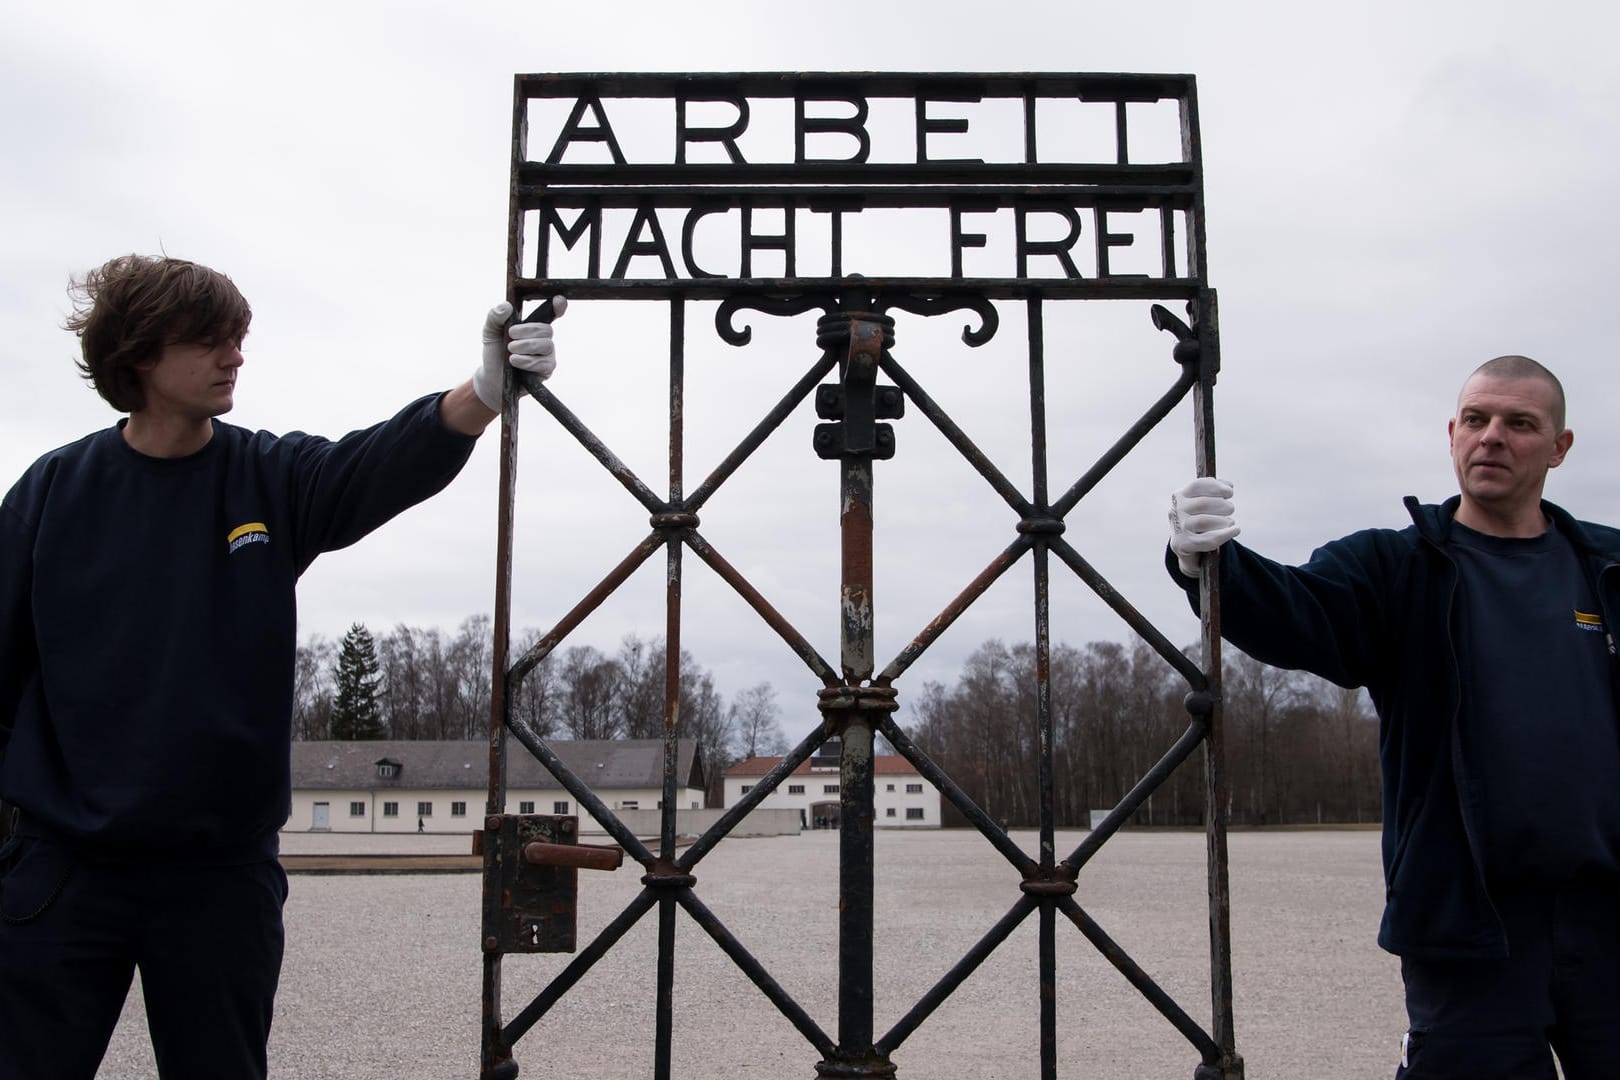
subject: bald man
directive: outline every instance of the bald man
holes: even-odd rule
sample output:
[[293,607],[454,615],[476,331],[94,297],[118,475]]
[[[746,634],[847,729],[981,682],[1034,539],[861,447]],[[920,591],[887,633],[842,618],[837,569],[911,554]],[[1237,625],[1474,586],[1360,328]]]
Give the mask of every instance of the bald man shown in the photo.
[[1223,636],[1258,660],[1368,690],[1379,715],[1386,897],[1378,944],[1401,957],[1409,1021],[1396,1071],[1398,1080],[1465,1077],[1553,1080],[1555,1053],[1567,1080],[1620,1077],[1620,723],[1616,713],[1614,625],[1620,614],[1620,530],[1578,521],[1542,497],[1548,471],[1561,465],[1572,447],[1562,386],[1549,370],[1525,356],[1503,356],[1485,363],[1465,381],[1447,429],[1459,493],[1438,506],[1406,498],[1410,528],[1364,530],[1322,546],[1301,566],[1281,566],[1238,543],[1231,484],[1202,477],[1173,495],[1167,567],[1197,610],[1200,562],[1217,548]]

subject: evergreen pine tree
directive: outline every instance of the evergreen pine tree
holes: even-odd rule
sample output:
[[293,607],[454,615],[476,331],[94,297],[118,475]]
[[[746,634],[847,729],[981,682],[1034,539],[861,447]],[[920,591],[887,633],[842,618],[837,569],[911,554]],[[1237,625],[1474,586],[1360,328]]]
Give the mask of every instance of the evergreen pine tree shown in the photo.
[[378,740],[385,736],[378,698],[380,671],[374,639],[364,625],[356,622],[343,638],[336,664],[335,684],[336,688],[331,721],[331,737],[336,740]]

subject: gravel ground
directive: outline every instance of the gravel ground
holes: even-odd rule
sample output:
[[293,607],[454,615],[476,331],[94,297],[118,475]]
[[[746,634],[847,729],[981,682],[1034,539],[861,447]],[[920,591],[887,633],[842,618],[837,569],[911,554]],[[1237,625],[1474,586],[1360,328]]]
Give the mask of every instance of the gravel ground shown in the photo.
[[[469,1080],[477,1075],[480,984],[478,875],[293,876],[286,914],[288,945],[270,1050],[271,1075],[279,1080]],[[1397,962],[1373,944],[1383,895],[1376,831],[1235,832],[1230,838],[1236,1032],[1249,1078],[1385,1080],[1392,1075],[1404,1020]],[[883,1033],[1017,900],[1019,884],[1006,862],[975,833],[956,830],[877,833],[876,1028]],[[783,838],[726,840],[697,867],[697,894],[828,1034],[836,1037],[837,835],[824,832]],[[1111,840],[1082,875],[1077,900],[1200,1024],[1209,1019],[1203,834],[1134,832]],[[674,1076],[688,1080],[760,1076],[813,1080],[817,1054],[689,918],[677,917]],[[515,1048],[525,1080],[615,1080],[652,1076],[656,916],[648,915]],[[1039,1075],[1035,916],[1031,917],[893,1056],[900,1079],[1022,1080]],[[1189,1079],[1198,1061],[1196,1051],[1063,919],[1057,927],[1059,1076],[1092,1080]],[[636,866],[613,873],[580,873],[579,926],[582,946],[640,890]],[[132,994],[98,1077],[131,1080],[155,1077],[138,990]],[[356,851],[464,852],[466,836],[291,836],[287,852]],[[547,955],[508,957],[502,997],[510,1017],[570,958]],[[1060,834],[1059,855],[1072,851],[1083,833]],[[1028,851],[1034,834],[1013,834]]]

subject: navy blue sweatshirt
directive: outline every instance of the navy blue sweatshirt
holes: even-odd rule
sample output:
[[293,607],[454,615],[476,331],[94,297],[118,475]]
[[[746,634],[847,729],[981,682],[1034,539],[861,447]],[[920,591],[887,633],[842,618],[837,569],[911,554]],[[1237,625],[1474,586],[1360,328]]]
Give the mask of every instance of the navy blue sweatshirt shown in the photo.
[[[1251,656],[1276,667],[1307,670],[1345,687],[1366,686],[1380,718],[1380,753],[1383,781],[1383,855],[1387,900],[1378,938],[1380,945],[1398,955],[1430,959],[1467,959],[1506,955],[1506,938],[1488,886],[1481,794],[1465,758],[1461,648],[1470,637],[1469,611],[1459,603],[1453,519],[1460,499],[1456,495],[1438,507],[1405,500],[1414,525],[1404,530],[1368,529],[1322,546],[1300,567],[1270,561],[1233,540],[1220,549],[1221,635]],[[1550,502],[1542,509],[1572,546],[1590,581],[1606,646],[1620,617],[1620,530],[1578,521]],[[1166,548],[1165,565],[1198,610],[1199,582],[1180,573],[1174,554]],[[1581,635],[1571,610],[1568,635]],[[1613,675],[1616,659],[1610,647],[1607,660]]]
[[443,427],[437,394],[414,402],[389,421],[334,441],[297,432],[280,437],[214,421],[214,437],[203,450],[178,460],[146,457],[126,444],[119,424],[52,452],[35,463],[0,504],[0,798],[20,807],[32,826],[95,851],[203,862],[247,862],[273,855],[290,805],[289,749],[296,633],[295,583],[318,554],[350,545],[395,515],[444,488],[465,463],[476,440]]

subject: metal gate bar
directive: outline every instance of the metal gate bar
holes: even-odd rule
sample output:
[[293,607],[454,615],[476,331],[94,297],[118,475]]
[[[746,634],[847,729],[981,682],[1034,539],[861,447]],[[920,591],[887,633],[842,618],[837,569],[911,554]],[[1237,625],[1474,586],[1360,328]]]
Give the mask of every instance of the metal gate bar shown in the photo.
[[[670,305],[668,499],[660,499],[532,375],[515,376],[503,410],[488,836],[504,814],[506,735],[516,737],[646,870],[642,892],[509,1023],[500,1021],[501,950],[485,940],[483,1076],[515,1077],[511,1048],[654,905],[659,911],[654,1076],[671,1076],[676,907],[683,908],[820,1055],[819,1076],[893,1077],[892,1053],[1034,911],[1040,911],[1037,954],[1041,1076],[1056,1078],[1056,922],[1059,911],[1200,1053],[1195,1080],[1240,1080],[1243,1066],[1233,1044],[1218,625],[1219,601],[1212,564],[1203,571],[1202,664],[1186,659],[1061,537],[1064,516],[1151,430],[1192,394],[1198,473],[1214,471],[1212,386],[1219,366],[1214,294],[1206,285],[1200,150],[1193,80],[1183,76],[870,75],[519,76],[514,97],[509,294],[515,304],[561,291],[576,299],[666,299]],[[539,738],[514,720],[509,703],[523,679],[661,546],[666,552],[664,760],[659,841],[655,856]],[[768,624],[819,680],[823,722],[678,858],[675,847],[683,565],[688,546]],[[894,723],[895,680],[1026,551],[1031,553],[1035,614],[1038,858],[1026,853]],[[873,1040],[873,750],[880,732],[1020,873],[1020,895],[1012,907],[882,1038]],[[692,869],[830,736],[842,737],[838,1037],[831,1039],[697,897]],[[1055,851],[1049,559],[1053,553],[1188,681],[1189,728],[1073,853],[1060,862]],[[887,424],[909,400],[1018,515],[1017,536],[881,673],[873,674],[873,463],[895,452]],[[1108,278],[1102,236],[1097,279],[964,279],[958,245],[951,279],[842,278],[842,213],[865,207],[949,207],[955,231],[960,200],[975,209],[1043,204],[1097,208],[1158,209],[1164,273],[1142,279]],[[841,464],[840,670],[836,670],[698,531],[697,511],[836,367],[839,382],[817,390],[817,412],[839,422],[817,429],[816,452]],[[1073,899],[1077,875],[1090,858],[1200,744],[1205,750],[1213,1033],[1205,1033]],[[517,663],[508,662],[519,389],[534,397],[649,513],[652,530]],[[1187,299],[1191,327],[1155,305],[1154,325],[1175,335],[1176,383],[1054,503],[1050,503],[1045,449],[1045,299]],[[1025,301],[1028,334],[1032,486],[1026,498],[892,357],[895,309],[927,317],[966,308],[981,318],[962,335],[970,347],[989,341],[1000,322],[992,299]],[[734,324],[744,308],[779,316],[822,310],[816,341],[823,355],[689,496],[683,494],[686,302],[718,298],[715,332],[732,346],[747,346],[752,331]],[[793,234],[752,239],[785,255],[787,279],[751,279],[745,241],[742,279],[674,278],[675,267],[658,231],[656,208],[702,206],[701,214],[775,206],[786,215],[808,198],[832,214],[832,281],[793,278]],[[926,132],[966,130],[927,119],[926,98],[956,102],[973,88],[992,97],[1023,97],[1025,162],[925,162]],[[1038,161],[1036,99],[1065,94],[1113,103],[1117,162],[1057,165]],[[678,151],[675,165],[629,163],[614,138],[602,102],[611,97],[662,96],[677,100]],[[794,165],[745,162],[730,139],[747,126],[749,97],[796,97],[799,134]],[[865,96],[917,96],[918,165],[897,166],[866,161]],[[1153,167],[1129,162],[1126,103],[1167,99],[1179,102],[1183,161]],[[544,165],[528,159],[530,100],[573,96],[569,125]],[[598,226],[605,208],[635,209],[636,223],[613,274],[600,277]],[[582,279],[545,278],[551,230],[571,248],[590,232],[590,274]],[[805,132],[859,133],[861,153],[845,161],[806,163]],[[687,101],[730,102],[741,119],[730,128],[687,128]],[[562,163],[568,140],[606,143],[615,159],[608,167]],[[539,209],[540,274],[523,275],[524,215]],[[623,271],[632,256],[661,254],[670,280],[627,280]],[[685,142],[723,142],[731,165],[687,165]],[[806,99],[850,104],[861,120],[806,117]],[[1187,274],[1176,273],[1176,214],[1186,214]],[[556,210],[579,211],[570,226]]]

